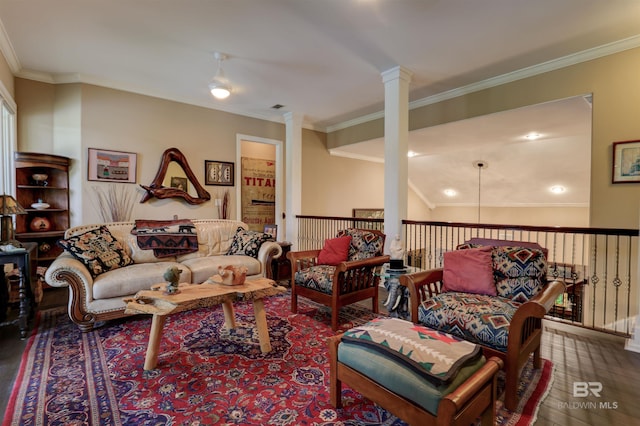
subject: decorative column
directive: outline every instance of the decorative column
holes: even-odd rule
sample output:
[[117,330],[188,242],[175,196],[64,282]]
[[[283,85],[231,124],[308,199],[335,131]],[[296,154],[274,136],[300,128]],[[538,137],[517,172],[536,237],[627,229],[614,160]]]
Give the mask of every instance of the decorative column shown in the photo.
[[292,243],[292,249],[297,248],[298,231],[295,216],[301,214],[302,162],[302,127],[303,115],[291,112],[289,112],[284,115],[286,127],[285,157],[286,169],[286,188],[285,213],[286,217],[283,223],[285,223],[285,231],[280,235],[284,235],[286,240]]
[[408,209],[408,140],[409,124],[408,120],[409,98],[409,85],[412,74],[409,70],[399,66],[381,73],[385,89],[384,130],[385,159],[384,170],[385,175],[384,182],[384,229],[387,236],[385,250],[388,254],[390,245],[396,235],[400,235],[403,240],[401,224],[401,220],[406,218]]

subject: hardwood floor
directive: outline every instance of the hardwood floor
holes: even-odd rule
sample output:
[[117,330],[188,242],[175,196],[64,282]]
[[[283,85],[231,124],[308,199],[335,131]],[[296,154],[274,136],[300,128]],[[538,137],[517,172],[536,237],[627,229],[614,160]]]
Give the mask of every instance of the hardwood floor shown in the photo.
[[[555,366],[554,381],[550,391],[540,408],[536,425],[547,426],[579,426],[630,425],[639,424],[640,412],[640,354],[624,350],[624,339],[551,321],[545,321],[545,330],[543,336],[542,357],[553,361]],[[20,340],[17,326],[8,326],[0,329],[0,412],[4,413],[27,340]],[[40,309],[66,305],[66,289],[47,289]],[[591,382],[591,388],[578,384],[576,390],[577,397],[573,396],[574,384],[578,382]],[[586,398],[578,396],[598,390],[598,383],[602,384],[599,398],[590,393]],[[380,295],[381,302],[387,295]]]

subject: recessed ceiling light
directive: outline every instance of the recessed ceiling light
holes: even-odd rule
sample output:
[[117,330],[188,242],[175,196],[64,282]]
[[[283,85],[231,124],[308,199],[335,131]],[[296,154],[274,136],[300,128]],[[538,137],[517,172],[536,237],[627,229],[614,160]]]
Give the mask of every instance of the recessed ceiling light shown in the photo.
[[555,185],[551,187],[550,186],[550,191],[555,194],[560,194],[564,192],[565,192],[565,187],[564,187],[560,185]]
[[413,151],[408,151],[407,156],[410,158],[414,157],[418,155],[419,154]]
[[443,191],[446,196],[451,197],[453,197],[458,194],[457,193],[454,189],[446,189]]
[[542,137],[542,134],[535,132],[531,132],[524,136],[525,139],[530,140],[534,140],[538,139]]

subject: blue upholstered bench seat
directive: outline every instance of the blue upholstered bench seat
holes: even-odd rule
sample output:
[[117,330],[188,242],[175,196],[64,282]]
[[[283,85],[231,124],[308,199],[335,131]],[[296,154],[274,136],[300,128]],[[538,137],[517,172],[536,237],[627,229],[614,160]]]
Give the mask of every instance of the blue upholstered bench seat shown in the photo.
[[506,352],[511,321],[516,311],[521,304],[505,297],[455,292],[449,292],[437,295],[423,302],[418,309],[418,317],[419,323],[427,327],[442,331],[459,337],[467,341],[488,346],[502,352]]
[[384,387],[409,400],[436,416],[437,409],[442,397],[452,392],[487,362],[483,355],[471,364],[462,367],[454,379],[447,385],[435,386],[411,369],[393,359],[378,352],[359,345],[342,341],[338,347],[338,361],[370,378]]
[[464,341],[449,334],[429,329],[404,320],[392,318],[380,318],[344,332],[337,350],[337,358],[339,362],[368,377],[382,386],[421,407],[436,416],[438,407],[442,398],[453,391],[485,364],[486,360],[481,354],[480,346]]

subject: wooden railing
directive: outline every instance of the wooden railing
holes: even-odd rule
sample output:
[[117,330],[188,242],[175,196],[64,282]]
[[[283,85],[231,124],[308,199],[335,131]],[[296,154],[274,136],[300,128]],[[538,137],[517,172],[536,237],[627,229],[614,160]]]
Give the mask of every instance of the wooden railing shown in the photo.
[[[548,276],[563,279],[567,285],[567,292],[557,300],[550,313],[549,318],[600,331],[630,337],[635,318],[639,310],[638,303],[640,287],[638,273],[638,250],[639,230],[633,229],[582,228],[456,223],[402,220],[406,264],[424,269],[442,268],[444,252],[453,250],[460,244],[472,238],[486,238],[536,242],[548,250]],[[340,229],[352,227],[384,230],[384,220],[340,217],[298,216],[298,238],[296,251],[322,247],[325,239],[334,237]]]

